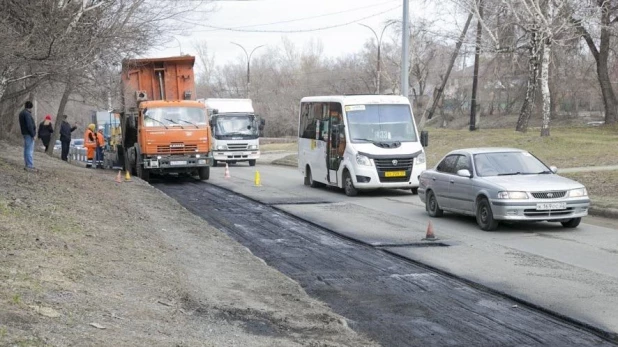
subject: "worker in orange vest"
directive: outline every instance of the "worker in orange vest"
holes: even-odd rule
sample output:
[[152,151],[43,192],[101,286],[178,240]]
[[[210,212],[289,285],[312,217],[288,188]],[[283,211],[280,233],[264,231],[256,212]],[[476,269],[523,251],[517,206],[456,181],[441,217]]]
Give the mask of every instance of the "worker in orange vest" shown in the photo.
[[87,150],[87,155],[86,153],[87,158],[86,167],[91,168],[92,166],[96,148],[97,147],[96,142],[96,136],[94,132],[96,127],[95,128],[95,124],[89,124],[84,136],[84,146]]
[[99,168],[103,168],[104,155],[103,151],[105,146],[105,142],[104,133],[103,135],[104,128],[103,126],[99,126],[98,131],[96,134],[96,141],[97,139],[96,148],[96,167]]

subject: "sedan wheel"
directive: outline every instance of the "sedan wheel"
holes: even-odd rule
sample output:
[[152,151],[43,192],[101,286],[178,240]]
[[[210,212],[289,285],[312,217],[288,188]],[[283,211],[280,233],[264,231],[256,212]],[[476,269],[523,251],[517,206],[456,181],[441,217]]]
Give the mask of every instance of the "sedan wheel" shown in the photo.
[[566,221],[562,222],[561,223],[564,228],[575,228],[579,225],[581,221],[581,217],[577,217],[579,218],[573,218]]
[[477,223],[482,230],[488,231],[492,231],[496,230],[499,224],[499,221],[494,220],[493,215],[489,201],[485,198],[483,198],[477,203],[477,208],[476,217]]
[[443,214],[443,210],[439,207],[436,196],[435,196],[434,192],[430,190],[427,192],[426,205],[426,210],[431,217],[441,217]]

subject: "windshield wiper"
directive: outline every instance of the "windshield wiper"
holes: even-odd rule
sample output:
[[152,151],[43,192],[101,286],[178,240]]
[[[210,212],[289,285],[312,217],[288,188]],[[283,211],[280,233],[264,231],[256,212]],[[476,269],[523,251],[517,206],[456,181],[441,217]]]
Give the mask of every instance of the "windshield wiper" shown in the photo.
[[144,118],[150,119],[157,122],[161,124],[166,128],[164,129],[168,129],[166,125],[163,122],[151,117],[147,115],[145,115]]
[[358,141],[358,140],[362,141],[369,142],[373,143],[374,141],[370,139],[362,138],[352,138],[353,141]]
[[519,172],[513,172],[511,173],[501,173],[497,175],[500,176],[505,176],[516,175],[520,175],[523,173]]
[[178,124],[183,130],[185,128],[177,122],[171,119],[164,118],[165,120],[170,122],[174,124]]
[[179,121],[187,123],[193,125],[197,128],[198,128],[200,127],[196,124],[182,119],[179,119]]
[[250,136],[250,134],[247,134],[239,132],[228,132],[230,133],[221,134],[224,136],[239,136],[237,135],[244,136]]
[[546,171],[543,171],[535,173],[536,174],[550,174],[553,172],[549,170],[544,170]]

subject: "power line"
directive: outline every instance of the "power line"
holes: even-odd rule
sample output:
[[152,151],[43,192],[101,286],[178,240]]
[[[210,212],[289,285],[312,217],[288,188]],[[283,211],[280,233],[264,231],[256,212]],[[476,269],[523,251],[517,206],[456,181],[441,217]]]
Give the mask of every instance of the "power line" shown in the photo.
[[[241,26],[231,27],[228,29],[237,29],[257,27],[288,23],[307,20],[325,17],[343,13],[348,13],[358,11],[364,9],[380,6],[385,5],[383,4],[392,3],[400,0],[390,0],[383,2],[379,3],[351,9],[328,13],[307,17],[298,18],[294,19],[272,22],[259,24],[245,25]],[[212,29],[206,31],[217,31],[221,29]]]
[[318,31],[330,29],[344,26],[355,23],[367,19],[378,16],[397,9],[403,5],[398,5],[398,6],[361,18],[351,21],[334,25],[324,27],[308,29],[290,30],[261,30],[257,29],[247,30],[243,30],[242,28],[228,27],[221,27],[213,26],[197,23],[193,23],[191,24],[199,25],[204,27],[211,28],[211,30],[193,30],[193,32],[198,32],[219,31],[219,30],[240,32],[257,33],[297,33]]

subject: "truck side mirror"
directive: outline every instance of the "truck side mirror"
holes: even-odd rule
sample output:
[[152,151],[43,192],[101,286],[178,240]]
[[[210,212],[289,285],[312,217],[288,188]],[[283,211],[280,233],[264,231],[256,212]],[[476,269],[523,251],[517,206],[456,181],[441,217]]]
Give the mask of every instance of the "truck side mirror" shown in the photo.
[[427,147],[428,145],[428,132],[426,131],[421,131],[420,138],[421,145],[424,147]]
[[265,125],[265,121],[264,119],[260,119],[259,122],[258,128],[260,131],[264,130]]

